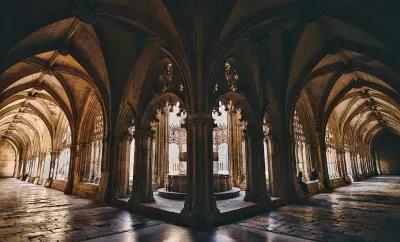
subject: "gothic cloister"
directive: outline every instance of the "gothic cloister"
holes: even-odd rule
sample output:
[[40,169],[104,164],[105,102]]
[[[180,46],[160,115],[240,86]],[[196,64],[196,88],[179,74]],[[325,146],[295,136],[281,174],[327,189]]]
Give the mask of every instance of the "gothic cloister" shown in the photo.
[[[391,201],[400,200],[396,174],[400,176],[400,35],[397,30],[399,4],[394,1],[352,0],[319,1],[307,0],[88,0],[30,1],[16,0],[5,4],[0,15],[2,26],[0,53],[0,179],[0,186],[6,189],[0,200],[0,242],[8,236],[1,237],[2,224],[16,218],[7,215],[6,196],[11,196],[10,187],[29,193],[33,188],[34,197],[53,189],[64,192],[68,197],[55,192],[54,204],[74,197],[82,207],[90,204],[95,209],[124,209],[125,213],[157,219],[193,228],[210,228],[226,224],[237,223],[253,229],[259,221],[278,220],[275,213],[295,213],[297,206],[313,207],[321,198],[331,204],[343,196],[347,192],[357,192],[360,184],[374,187],[373,195],[360,193],[359,199],[370,196],[380,210],[379,187],[382,183],[382,194]],[[361,226],[362,230],[353,229],[352,239],[368,240],[367,233],[374,240],[390,241],[390,237],[381,236],[374,228]],[[326,241],[328,237],[318,236],[318,232],[299,236],[290,226],[284,231],[266,230],[300,238]],[[45,241],[46,235],[30,236],[29,241],[37,239]],[[19,195],[15,199],[23,204],[28,198]],[[397,214],[389,219],[400,222]],[[346,236],[348,231],[344,228],[340,235]],[[339,236],[328,239],[341,241]],[[362,208],[375,210],[359,203]]]

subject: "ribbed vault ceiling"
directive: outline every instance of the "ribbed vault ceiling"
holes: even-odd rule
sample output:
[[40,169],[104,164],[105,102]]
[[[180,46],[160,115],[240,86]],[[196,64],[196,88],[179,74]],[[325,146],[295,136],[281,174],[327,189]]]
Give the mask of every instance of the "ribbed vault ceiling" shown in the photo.
[[309,81],[303,91],[308,95],[316,109],[320,111],[319,115],[329,122],[337,122],[341,138],[346,134],[350,134],[369,144],[374,136],[383,129],[390,129],[400,134],[400,107],[399,102],[400,98],[399,93],[390,85],[396,81],[400,80],[400,76],[390,68],[381,62],[366,55],[342,49],[337,54],[328,54],[318,62],[308,77]]
[[[257,69],[266,69],[257,73],[261,83],[256,83],[260,97],[261,107],[277,103],[277,109],[284,109],[284,103],[294,103],[300,92],[304,92],[312,102],[315,118],[327,122],[332,115],[339,119],[341,132],[355,131],[364,139],[369,139],[383,128],[399,129],[399,99],[400,82],[398,58],[400,53],[397,23],[393,19],[397,10],[389,4],[379,4],[372,0],[299,1],[231,0],[212,1],[164,0],[106,0],[102,1],[39,0],[35,1],[11,1],[0,15],[0,22],[7,23],[0,35],[0,124],[0,133],[16,144],[24,145],[38,141],[43,150],[50,148],[60,120],[67,120],[73,128],[83,114],[86,103],[91,95],[97,95],[105,106],[106,115],[117,108],[127,82],[134,87],[141,87],[145,74],[135,74],[132,70],[148,71],[152,58],[145,56],[157,47],[167,50],[176,60],[183,72],[189,93],[205,94],[212,80],[206,75],[196,82],[197,55],[200,50],[205,72],[213,68],[236,43],[238,37],[249,38],[261,46],[255,58],[263,63]],[[91,25],[76,18],[84,2],[94,3],[96,16]],[[196,31],[197,14],[202,14],[201,20],[203,35]],[[248,57],[236,56],[242,62],[249,61],[251,67],[260,64]]]

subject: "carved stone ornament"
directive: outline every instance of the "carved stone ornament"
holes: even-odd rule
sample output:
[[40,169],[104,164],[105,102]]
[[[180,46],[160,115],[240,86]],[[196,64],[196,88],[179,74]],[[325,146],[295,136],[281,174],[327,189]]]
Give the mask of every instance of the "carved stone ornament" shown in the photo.
[[232,68],[231,64],[227,63],[225,63],[225,76],[227,80],[231,90],[235,92],[237,91],[237,81],[239,80],[239,76],[236,70]]
[[[166,92],[168,89],[170,82],[171,84],[173,72],[173,67],[172,63],[168,63],[164,68],[160,74],[159,77],[160,84],[162,89],[162,92]],[[183,88],[182,89],[183,91]]]

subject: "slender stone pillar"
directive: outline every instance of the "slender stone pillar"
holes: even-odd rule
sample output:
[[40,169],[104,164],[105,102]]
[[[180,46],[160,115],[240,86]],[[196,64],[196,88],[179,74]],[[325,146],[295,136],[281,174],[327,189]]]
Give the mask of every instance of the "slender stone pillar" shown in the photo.
[[152,188],[152,168],[151,153],[153,148],[153,144],[154,132],[150,130],[136,130],[134,136],[135,134],[135,148],[134,179],[131,198],[130,198],[129,202],[136,203],[145,202],[149,202],[154,201],[153,193]]
[[45,186],[46,188],[50,188],[52,184],[52,182],[56,173],[56,169],[55,164],[57,158],[59,157],[60,153],[59,151],[51,151],[50,153],[51,157],[50,162],[50,167],[48,177],[46,181],[45,182]]
[[358,164],[357,155],[354,153],[352,153],[351,158],[352,156],[353,170],[353,175],[357,178],[355,179],[359,179],[359,173]]
[[211,114],[189,114],[188,117],[187,147],[188,151],[187,171],[188,187],[184,207],[181,213],[189,216],[190,222],[193,227],[205,227],[210,226],[213,222],[213,214],[220,213],[216,205],[213,188],[213,182],[212,135],[213,123]]
[[267,146],[268,154],[268,164],[269,170],[268,168],[269,180],[269,184],[272,196],[279,196],[280,191],[279,187],[279,178],[278,180],[279,172],[279,167],[277,155],[276,142],[275,138],[270,134],[267,134],[265,140]]
[[228,127],[227,125],[228,146],[229,172],[232,176],[233,186],[239,187],[240,179],[242,174],[243,168],[242,170],[243,165],[242,142],[242,130],[241,126],[236,109],[232,106],[228,113]]
[[119,150],[118,159],[116,162],[116,172],[117,174],[115,178],[116,180],[117,186],[116,196],[119,197],[124,197],[128,195],[129,193],[129,161],[130,163],[129,156],[130,152],[128,152],[130,148],[130,143],[132,139],[132,136],[128,133],[124,134],[119,137]]
[[373,165],[372,163],[374,175],[377,176],[381,174],[380,168],[379,165],[379,161],[377,152],[373,149],[372,152],[373,152],[372,155],[372,159]]
[[247,166],[246,187],[246,194],[244,200],[248,201],[266,203],[271,201],[270,197],[267,195],[265,173],[265,167],[263,151],[263,142],[264,137],[263,133],[262,128],[257,126],[258,125],[249,125],[245,131],[244,129],[244,134],[246,142],[246,162]]
[[320,176],[322,176],[322,180],[325,187],[328,191],[331,191],[332,189],[329,179],[328,167],[327,160],[326,151],[326,147],[324,144],[325,142],[319,133],[317,133],[317,144],[320,162],[322,167],[322,169],[320,172]]
[[307,150],[307,146],[309,146],[304,142],[302,142],[301,152],[301,156],[303,163],[303,172],[306,181],[309,181],[309,177],[311,169],[309,166],[309,160],[307,158],[307,153],[306,155]]
[[169,134],[169,109],[167,105],[157,116],[158,118],[158,123],[155,134],[155,143],[156,141],[155,153],[154,176],[154,182],[158,184],[161,188],[165,186],[165,177],[169,172],[169,142],[168,138]]
[[79,158],[77,154],[78,154],[79,150],[79,146],[77,145],[72,145],[70,148],[70,159],[69,172],[67,184],[65,191],[65,194],[72,194],[74,185],[75,183],[75,185],[79,183]]
[[21,181],[24,176],[26,172],[27,164],[27,160],[23,158],[20,159],[21,166],[21,170],[20,175],[21,173],[20,180],[21,178]]
[[35,182],[37,184],[38,184],[40,179],[42,176],[42,170],[45,157],[45,153],[39,153],[38,158],[38,164],[36,174],[38,175],[36,176],[37,178]]
[[345,151],[341,149],[338,149],[338,160],[340,164],[340,168],[339,173],[342,179],[346,182],[347,172],[347,168],[345,157]]
[[16,158],[16,164],[17,164],[15,168],[13,177],[16,178],[20,178],[21,174],[22,167],[23,163],[22,156],[20,153],[18,158]]
[[81,143],[80,146],[79,159],[81,164],[79,164],[79,169],[78,178],[79,182],[83,182],[85,179],[85,162],[87,158],[88,148],[89,147],[87,143]]

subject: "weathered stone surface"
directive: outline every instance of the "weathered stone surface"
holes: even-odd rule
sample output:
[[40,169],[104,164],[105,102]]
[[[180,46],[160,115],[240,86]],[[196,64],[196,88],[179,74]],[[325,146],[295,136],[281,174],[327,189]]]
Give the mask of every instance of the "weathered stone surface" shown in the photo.
[[0,179],[0,241],[85,241],[160,241],[164,240],[175,241],[306,241],[397,241],[395,232],[400,228],[400,177],[377,177],[348,186],[337,189],[334,193],[315,195],[299,204],[286,206],[239,222],[234,225],[226,225],[211,231],[192,233],[189,229],[168,224],[162,221],[154,220],[109,206],[101,206],[90,200],[70,195],[65,195],[59,191],[13,179]]
[[397,241],[397,237],[392,233],[388,232],[392,227],[400,223],[400,177],[375,177],[361,182],[357,182],[350,186],[342,187],[329,194],[318,194],[299,204],[286,206],[262,215],[247,220],[237,224],[240,226],[250,227],[267,231],[320,241]]

